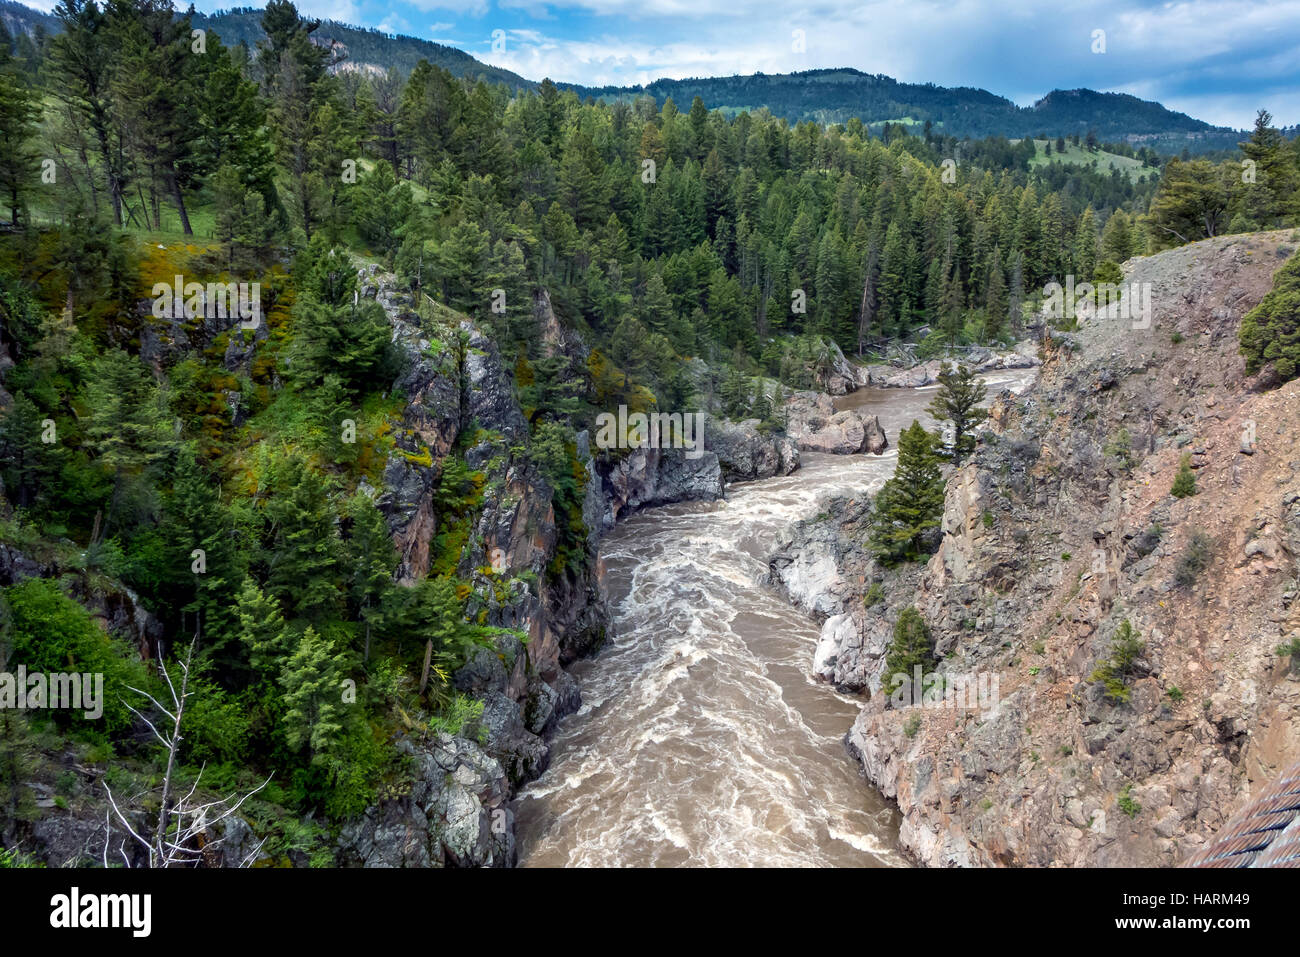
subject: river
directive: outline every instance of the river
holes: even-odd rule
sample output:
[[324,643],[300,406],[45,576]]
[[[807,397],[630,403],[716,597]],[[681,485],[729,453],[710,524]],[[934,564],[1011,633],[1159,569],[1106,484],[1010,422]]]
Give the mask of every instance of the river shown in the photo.
[[[841,744],[862,702],[809,676],[819,623],[758,584],[777,533],[791,520],[816,514],[821,496],[874,492],[895,466],[897,434],[915,418],[932,427],[924,409],[936,387],[907,390],[864,389],[838,400],[838,408],[862,407],[879,416],[892,445],[882,456],[801,455],[802,467],[789,476],[731,486],[726,501],[675,505],[642,512],[619,524],[600,544],[613,625],[611,638],[597,656],[569,668],[582,687],[583,707],[561,723],[553,742],[551,768],[518,795],[516,824],[520,866],[906,866],[898,850],[899,815],[866,781]],[[1002,388],[1022,389],[1033,373],[1016,371],[988,376],[990,396]]]

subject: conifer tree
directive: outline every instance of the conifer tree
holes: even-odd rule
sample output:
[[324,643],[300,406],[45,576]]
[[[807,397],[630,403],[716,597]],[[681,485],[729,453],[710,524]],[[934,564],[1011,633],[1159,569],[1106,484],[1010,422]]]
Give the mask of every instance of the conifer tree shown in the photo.
[[1248,372],[1257,372],[1267,363],[1273,363],[1275,374],[1282,383],[1300,375],[1300,254],[1292,256],[1274,276],[1273,288],[1256,307],[1246,314],[1239,329],[1240,350],[1246,358]]
[[260,680],[273,682],[277,680],[282,665],[289,655],[292,645],[291,635],[281,612],[280,603],[272,596],[266,595],[251,577],[245,577],[236,598],[235,615],[237,636],[244,647],[251,667]]
[[19,223],[23,195],[35,176],[36,160],[31,141],[36,131],[36,124],[41,112],[37,94],[29,88],[10,59],[6,35],[0,49],[0,194],[10,208],[10,223],[16,227]]
[[399,557],[390,536],[383,516],[369,496],[359,491],[348,503],[346,513],[350,523],[350,530],[344,546],[347,566],[350,570],[349,599],[361,622],[364,632],[363,662],[369,660],[372,634],[380,620],[386,594],[394,587],[393,576]]
[[935,436],[915,421],[910,427],[899,434],[898,457],[894,476],[887,480],[876,497],[871,542],[874,553],[886,564],[917,560],[924,554],[925,535],[940,525],[944,503],[944,486],[937,453]]
[[959,467],[966,456],[975,448],[973,429],[988,416],[987,410],[977,408],[986,396],[986,388],[974,370],[963,364],[953,364],[941,370],[938,376],[940,387],[927,409],[937,421],[947,421],[952,423],[954,442],[951,454],[954,466]]
[[890,692],[899,685],[895,676],[902,675],[912,690],[912,703],[919,703],[919,697],[923,689],[914,687],[915,670],[918,666],[925,676],[935,665],[934,645],[929,626],[915,606],[909,605],[899,612],[887,650],[881,687]]
[[341,735],[344,725],[341,683],[345,670],[345,656],[337,651],[331,641],[308,626],[299,639],[291,655],[282,665],[279,682],[284,694],[285,710],[283,724],[286,743],[294,750],[308,749],[314,760],[328,753]]
[[63,445],[43,441],[44,417],[35,404],[21,391],[14,395],[11,407],[0,416],[0,452],[4,463],[0,473],[4,481],[6,490],[15,496],[18,507],[25,509],[39,503],[42,496],[52,491],[63,452]]

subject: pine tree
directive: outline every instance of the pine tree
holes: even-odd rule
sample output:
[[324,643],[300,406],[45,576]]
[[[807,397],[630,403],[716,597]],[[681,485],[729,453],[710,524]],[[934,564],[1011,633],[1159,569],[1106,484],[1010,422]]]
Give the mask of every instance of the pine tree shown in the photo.
[[334,376],[345,389],[344,397],[354,397],[387,378],[392,369],[391,331],[382,306],[372,300],[361,301],[358,305],[329,306],[306,296],[294,305],[295,338],[292,347],[291,377],[300,390],[308,392],[321,388],[329,376]]
[[1158,242],[1165,246],[1171,245],[1175,239],[1184,244],[1219,235],[1225,224],[1233,186],[1233,171],[1227,165],[1217,166],[1207,160],[1182,161],[1174,159],[1166,167],[1157,192],[1151,203],[1147,220]]
[[1096,266],[1098,254],[1095,216],[1090,205],[1084,212],[1077,226],[1073,253],[1074,271],[1078,282],[1090,281]]
[[1278,130],[1272,126],[1272,115],[1262,108],[1257,115],[1254,128],[1248,140],[1240,144],[1243,155],[1254,165],[1254,181],[1243,184],[1244,190],[1243,203],[1249,219],[1260,228],[1276,228],[1300,212],[1300,171],[1289,145]]
[[383,516],[369,496],[359,491],[347,504],[346,514],[350,522],[350,530],[344,546],[347,566],[350,570],[349,599],[364,628],[364,642],[363,661],[369,661],[372,633],[379,624],[386,593],[394,587],[393,577],[399,558],[390,536]]
[[268,571],[267,590],[280,601],[287,614],[319,623],[335,612],[339,601],[338,578],[338,537],[329,500],[329,484],[324,476],[299,458],[286,456],[275,463],[269,481],[272,493],[264,508],[269,539],[265,556]]
[[[1122,263],[1131,257],[1135,251],[1129,216],[1122,210],[1116,210],[1108,219],[1102,233],[1100,255],[1103,260]],[[1083,275],[1091,276],[1091,272]]]
[[882,258],[878,294],[881,305],[879,311],[881,329],[886,335],[903,332],[901,322],[904,310],[906,287],[906,273],[905,250],[900,229],[896,223],[891,223],[887,230]]
[[908,605],[900,612],[895,624],[891,640],[887,648],[881,687],[890,690],[900,686],[897,676],[902,676],[912,691],[912,703],[919,703],[919,697],[923,689],[911,686],[915,679],[915,671],[919,666],[923,676],[929,673],[936,663],[930,628],[915,606]]
[[247,654],[250,666],[260,681],[275,682],[292,648],[292,639],[281,612],[280,604],[274,597],[266,595],[252,578],[245,577],[236,598],[235,614],[237,635]]
[[[98,153],[99,167],[105,179],[116,226],[123,226],[123,198],[127,183],[127,157],[123,142],[124,137],[111,89],[112,62],[116,45],[110,31],[107,16],[94,0],[60,0],[54,11],[63,29],[51,40],[50,57],[54,92],[91,130]],[[92,177],[90,184],[94,198],[95,181]]]
[[668,333],[674,312],[672,300],[668,293],[661,275],[654,272],[647,281],[642,306],[645,323],[650,329],[661,334]]
[[0,416],[0,450],[3,463],[1,474],[6,489],[15,495],[18,507],[24,509],[31,507],[52,491],[64,450],[60,444],[43,442],[44,417],[34,403],[23,392],[17,392],[9,409]]
[[9,55],[7,47],[0,53],[0,195],[5,198],[10,209],[10,223],[15,226],[19,225],[23,194],[35,176],[36,160],[31,144],[41,112],[37,95],[29,89],[12,63],[7,62]]
[[174,567],[181,569],[182,593],[186,600],[179,610],[184,614],[196,616],[202,628],[204,649],[222,664],[230,663],[225,647],[233,632],[229,594],[244,577],[246,550],[231,515],[222,502],[219,488],[199,461],[193,443],[185,443],[179,448],[172,483],[172,493],[167,510],[168,536]]
[[999,247],[995,247],[989,267],[989,276],[986,286],[984,337],[987,342],[998,342],[1003,336],[1008,308],[1007,286]]
[[917,560],[924,554],[924,544],[927,534],[940,525],[944,503],[944,483],[940,469],[935,437],[916,421],[900,433],[898,458],[894,475],[885,482],[876,497],[871,544],[876,555],[886,564]]
[[987,417],[987,410],[977,408],[986,396],[986,388],[974,370],[963,364],[952,364],[938,373],[940,387],[927,409],[936,420],[951,422],[954,440],[951,454],[954,466],[959,467],[966,456],[976,447],[972,429]]
[[1023,258],[1018,252],[1013,259],[1011,269],[1011,277],[1008,293],[1007,319],[1012,335],[1018,335],[1023,318],[1024,284]]
[[330,751],[343,730],[344,724],[341,683],[345,670],[345,656],[337,652],[332,642],[308,626],[299,639],[291,656],[283,664],[278,682],[284,693],[285,711],[282,724],[287,745],[294,750],[309,749],[314,760]]
[[1292,256],[1274,276],[1273,289],[1243,318],[1239,331],[1240,350],[1246,358],[1248,372],[1257,373],[1266,363],[1272,363],[1278,382],[1285,382],[1300,375],[1300,254]]
[[141,362],[119,348],[105,353],[94,365],[86,394],[86,403],[90,410],[86,432],[92,449],[105,469],[113,476],[114,490],[105,528],[111,528],[128,481],[137,477],[146,476],[166,457],[171,447],[171,430],[164,399]]

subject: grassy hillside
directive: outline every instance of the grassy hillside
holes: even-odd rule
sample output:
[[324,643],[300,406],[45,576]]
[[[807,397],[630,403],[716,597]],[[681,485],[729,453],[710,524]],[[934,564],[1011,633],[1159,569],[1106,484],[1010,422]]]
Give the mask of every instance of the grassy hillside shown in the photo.
[[[1117,168],[1132,180],[1136,180],[1142,174],[1156,172],[1137,159],[1123,156],[1103,150],[1091,151],[1082,146],[1076,146],[1067,141],[1064,153],[1057,151],[1055,142],[1047,140],[1035,139],[1036,154],[1030,160],[1031,167],[1042,167],[1054,162],[1087,166],[1094,166],[1100,170],[1107,171]],[[1045,150],[1050,142],[1052,146],[1052,151],[1049,155]]]

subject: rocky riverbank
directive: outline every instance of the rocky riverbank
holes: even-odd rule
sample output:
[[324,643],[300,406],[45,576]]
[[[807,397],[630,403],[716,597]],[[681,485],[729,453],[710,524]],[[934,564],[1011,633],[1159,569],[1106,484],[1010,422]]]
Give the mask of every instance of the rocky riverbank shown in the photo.
[[[887,707],[884,694],[869,699],[845,740],[871,784],[899,803],[904,848],[924,865],[1176,865],[1207,843],[1237,806],[1300,753],[1300,681],[1280,646],[1300,636],[1300,432],[1300,385],[1265,391],[1245,374],[1235,335],[1241,318],[1270,288],[1272,274],[1295,248],[1288,232],[1208,240],[1125,265],[1127,281],[1152,283],[1153,323],[1142,330],[1120,320],[1097,320],[1050,342],[1037,383],[1021,396],[998,396],[973,459],[949,478],[941,534],[929,562],[895,569],[880,568],[858,547],[871,515],[867,496],[831,504],[822,518],[792,526],[770,561],[771,577],[797,602],[826,618],[813,667],[845,690],[878,691],[891,627],[904,606],[915,605],[932,628],[940,675],[996,675],[999,699],[985,709]],[[1114,637],[1126,620],[1143,643],[1121,696],[1090,677],[1111,655]],[[1184,456],[1196,475],[1197,494],[1179,500],[1169,492]]]

